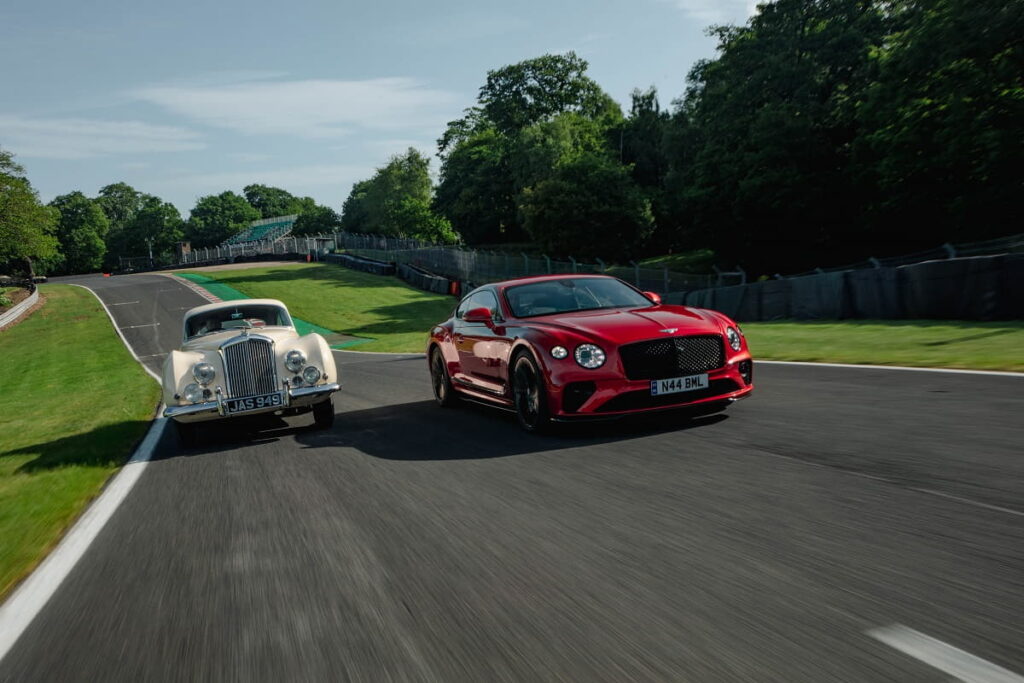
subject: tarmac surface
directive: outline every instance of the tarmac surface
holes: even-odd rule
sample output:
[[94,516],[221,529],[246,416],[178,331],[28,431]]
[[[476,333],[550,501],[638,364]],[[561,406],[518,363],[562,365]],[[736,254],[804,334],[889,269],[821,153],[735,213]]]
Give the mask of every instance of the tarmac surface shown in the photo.
[[[524,435],[509,414],[470,405],[446,411],[434,405],[424,358],[336,352],[343,387],[335,399],[337,421],[330,432],[313,431],[306,415],[263,431],[209,430],[195,449],[182,451],[171,431],[121,507],[0,665],[1,681],[811,681],[945,681],[997,671],[1018,682],[1024,668],[1024,380],[1014,377],[807,366],[755,365],[756,394],[723,414],[689,421],[676,416],[565,428],[551,437]],[[97,291],[144,362],[159,370],[164,354],[178,345],[182,310],[203,302],[197,294],[163,275],[76,279]]]

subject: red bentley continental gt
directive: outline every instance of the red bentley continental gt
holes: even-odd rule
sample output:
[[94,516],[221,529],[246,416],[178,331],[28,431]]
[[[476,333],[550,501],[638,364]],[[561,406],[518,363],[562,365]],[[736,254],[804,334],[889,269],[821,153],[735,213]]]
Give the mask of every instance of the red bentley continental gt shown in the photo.
[[662,304],[657,294],[640,291],[614,277],[594,275],[548,275],[522,278],[481,286],[464,297],[450,319],[432,328],[426,353],[435,397],[440,406],[452,406],[462,397],[514,410],[524,431],[542,431],[553,421],[608,418],[671,408],[694,407],[703,412],[715,412],[751,393],[753,364],[745,339],[738,325],[720,312]]

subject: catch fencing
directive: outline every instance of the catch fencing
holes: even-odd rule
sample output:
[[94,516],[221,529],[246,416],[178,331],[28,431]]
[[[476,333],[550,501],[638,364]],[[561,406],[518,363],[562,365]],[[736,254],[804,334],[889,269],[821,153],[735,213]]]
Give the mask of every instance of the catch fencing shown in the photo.
[[741,322],[765,321],[789,319],[909,319],[986,320],[1015,320],[1024,318],[1024,254],[1005,254],[997,256],[968,256],[892,267],[880,266],[868,269],[818,273],[728,287],[704,289],[668,296],[671,302],[718,310]]

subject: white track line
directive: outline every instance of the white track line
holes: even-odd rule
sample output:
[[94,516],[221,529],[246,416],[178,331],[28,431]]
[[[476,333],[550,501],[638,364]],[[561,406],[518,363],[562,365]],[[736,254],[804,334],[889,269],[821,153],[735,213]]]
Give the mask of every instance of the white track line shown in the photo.
[[129,301],[127,302],[122,302],[107,304],[109,306],[113,306],[128,305],[141,303],[138,301]]
[[870,636],[955,678],[966,683],[1024,683],[1024,677],[1014,673],[946,643],[899,624],[894,624],[887,627],[873,629],[865,632]]
[[1001,376],[1024,378],[1024,373],[1011,372],[942,368],[877,365],[828,363],[792,361],[781,361],[759,360],[755,357],[755,363],[779,365],[808,366],[884,370],[891,370],[925,372],[980,375]]
[[[82,515],[66,533],[57,546],[0,606],[0,660],[2,660],[66,578],[136,483],[147,465],[169,422],[166,418],[157,418],[152,424],[145,437],[130,459],[105,486],[101,493],[86,509]],[[136,361],[159,383],[160,378],[140,361],[139,357],[121,333],[108,308],[93,290],[81,285],[71,285],[85,289],[94,295],[106,312],[115,331]],[[158,407],[157,415],[162,414],[163,404]]]
[[121,330],[108,307],[96,293],[91,289],[83,285],[68,283],[72,286],[83,288],[91,293],[97,300],[103,308],[111,322],[112,325],[125,346],[129,351],[134,359],[142,365],[143,369],[158,382],[162,384],[162,378],[144,364],[143,364],[138,355],[121,332]]

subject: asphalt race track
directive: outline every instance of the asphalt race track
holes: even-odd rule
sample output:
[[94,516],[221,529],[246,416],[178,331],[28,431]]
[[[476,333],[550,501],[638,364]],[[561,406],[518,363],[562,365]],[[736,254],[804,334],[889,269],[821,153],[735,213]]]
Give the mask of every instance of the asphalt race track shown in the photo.
[[[77,681],[811,681],[949,681],[954,667],[1003,667],[1011,682],[1024,671],[1024,380],[1016,377],[781,365],[756,365],[754,397],[722,414],[688,422],[677,417],[570,428],[550,438],[522,434],[510,415],[473,406],[444,410],[434,406],[423,358],[338,352],[343,388],[336,400],[337,420],[331,432],[312,432],[308,415],[259,433],[206,433],[199,448],[181,452],[171,430],[134,489],[0,666],[0,680]],[[201,303],[199,296],[165,276],[80,278],[104,299],[143,361],[156,368],[179,340],[182,309]],[[916,632],[937,640],[920,641],[951,657],[930,656],[928,647],[899,647]],[[889,640],[869,632],[896,624]]]

